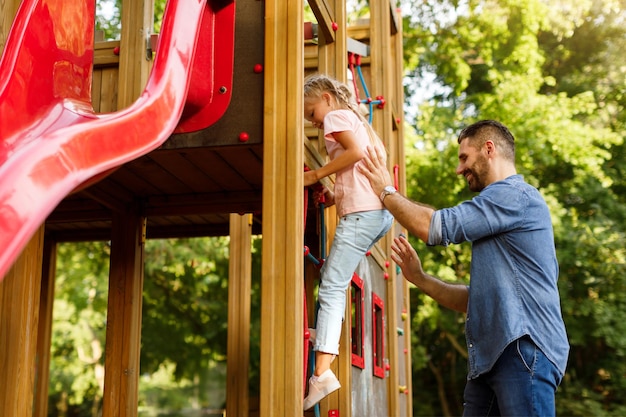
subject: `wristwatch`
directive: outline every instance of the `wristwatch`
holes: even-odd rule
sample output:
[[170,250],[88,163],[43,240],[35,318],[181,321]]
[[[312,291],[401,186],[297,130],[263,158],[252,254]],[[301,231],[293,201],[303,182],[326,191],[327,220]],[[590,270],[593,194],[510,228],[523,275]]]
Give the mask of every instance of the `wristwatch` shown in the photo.
[[380,201],[384,203],[384,199],[388,196],[392,194],[395,194],[397,191],[394,186],[388,185],[384,187],[384,188],[380,195]]

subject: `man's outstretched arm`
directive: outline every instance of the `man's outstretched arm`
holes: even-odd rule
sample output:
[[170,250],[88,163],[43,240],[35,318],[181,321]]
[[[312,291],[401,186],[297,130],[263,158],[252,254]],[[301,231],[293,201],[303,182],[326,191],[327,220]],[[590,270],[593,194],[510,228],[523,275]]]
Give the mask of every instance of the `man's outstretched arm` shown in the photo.
[[[428,242],[428,235],[432,216],[435,210],[428,206],[412,201],[397,192],[384,197],[383,204],[391,213],[397,221],[411,233],[425,242]],[[378,148],[369,146],[366,156],[358,163],[358,168],[369,180],[375,193],[380,196],[385,186],[393,184],[391,177],[384,162],[383,155],[380,154]]]

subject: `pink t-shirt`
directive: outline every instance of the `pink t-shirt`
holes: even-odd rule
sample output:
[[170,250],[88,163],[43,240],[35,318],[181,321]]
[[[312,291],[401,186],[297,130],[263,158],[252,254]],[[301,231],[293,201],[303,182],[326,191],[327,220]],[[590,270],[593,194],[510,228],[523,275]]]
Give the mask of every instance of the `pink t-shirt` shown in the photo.
[[[355,164],[336,173],[336,179],[334,189],[338,215],[342,216],[350,213],[373,210],[381,210],[383,206],[378,196],[374,192],[367,177],[360,173]],[[362,120],[351,110],[336,110],[328,113],[324,119],[324,132],[326,147],[330,158],[334,159],[345,152],[345,148],[333,138],[333,133],[346,131],[350,130],[354,132],[357,142],[364,150],[371,144],[370,137]],[[386,153],[383,148],[383,152],[386,160]]]

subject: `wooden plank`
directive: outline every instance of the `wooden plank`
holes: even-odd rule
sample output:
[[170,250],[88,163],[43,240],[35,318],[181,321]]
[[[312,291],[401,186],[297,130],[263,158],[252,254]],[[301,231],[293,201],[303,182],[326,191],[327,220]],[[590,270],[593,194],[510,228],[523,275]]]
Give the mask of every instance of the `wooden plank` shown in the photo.
[[304,60],[305,69],[310,70],[308,69],[315,70],[318,68],[318,44],[310,41],[305,42]]
[[253,189],[253,187],[238,174],[235,171],[234,175],[227,175],[224,173],[231,173],[231,168],[227,161],[211,150],[211,154],[207,156],[207,153],[191,150],[188,152],[184,152],[184,157],[203,170],[205,175],[212,180],[223,190],[239,190],[244,191]]
[[249,397],[248,392],[250,348],[251,272],[251,240],[252,218],[250,214],[244,215],[230,214],[230,245],[228,294],[228,330],[227,353],[227,377],[226,408],[228,416],[241,417],[249,417]]
[[4,49],[7,38],[14,19],[20,4],[22,0],[0,0],[0,54]]
[[[105,181],[101,181],[103,185],[96,184],[96,188],[102,186],[104,190],[113,189],[126,189],[135,195],[145,196],[146,195],[156,195],[160,194],[160,190],[153,184],[151,180],[144,175],[141,170],[133,168],[136,161],[124,165],[107,178]],[[110,182],[113,184],[103,184],[106,182]]]
[[119,71],[117,67],[112,67],[110,68],[103,68],[99,70],[100,74],[100,88],[98,100],[98,112],[101,113],[115,112],[118,108],[118,93]]
[[[394,146],[390,146],[390,151],[394,156],[393,163],[398,165],[398,187],[405,196],[406,194],[406,171],[404,141],[404,116],[403,107],[404,103],[403,66],[403,36],[400,10],[393,14],[395,18],[397,31],[392,34],[392,54],[394,73],[393,87],[396,89],[390,101],[393,105],[392,109],[398,109],[392,116],[395,122],[394,137]],[[393,278],[402,282],[397,282],[402,296],[398,298],[398,304],[397,308],[401,309],[400,314],[402,318],[402,308],[406,319],[402,320],[402,324],[404,331],[403,343],[397,345],[398,356],[403,355],[403,367],[398,369],[399,379],[403,379],[402,384],[406,386],[407,394],[400,398],[398,404],[398,414],[408,417],[412,416],[413,407],[412,402],[412,386],[411,335],[410,293],[408,281],[403,278]],[[395,275],[395,268],[393,268],[391,275]],[[406,230],[399,230],[403,231],[406,235]],[[397,224],[398,229],[402,228]]]
[[[127,196],[128,192],[118,187],[110,187],[110,185],[116,185],[112,182],[108,181],[102,181],[94,186],[82,191],[81,195],[82,195],[90,199],[111,211],[121,211],[125,210],[127,204],[133,201],[132,200],[133,196]],[[114,188],[117,192],[118,190],[121,192],[112,193],[110,188]]]
[[[371,79],[370,91],[373,96],[382,95],[388,103],[394,100],[396,91],[394,83],[395,63],[390,52],[396,44],[391,41],[391,27],[389,7],[388,0],[379,0],[371,3],[370,35],[371,55],[370,75]],[[386,301],[387,337],[386,353],[391,364],[387,381],[389,404],[389,414],[394,415],[401,415],[402,403],[400,399],[399,384],[400,380],[398,366],[399,345],[397,331],[398,325],[398,317],[396,313],[401,308],[396,295],[397,276],[392,273],[387,281]],[[392,110],[392,105],[387,105],[382,109],[377,109],[373,119],[373,124],[383,140],[389,152],[388,167],[392,168],[394,163],[398,163],[397,154],[397,138],[393,133]],[[390,252],[391,235],[390,234],[380,243]]]
[[[318,72],[326,74],[342,82],[347,83],[347,70],[348,65],[347,56],[347,17],[345,13],[345,0],[328,0],[326,6],[333,11],[337,27],[334,42],[329,42],[325,39],[320,39],[318,53]],[[329,396],[320,403],[320,410],[323,415],[327,415],[330,410],[339,410],[342,417],[350,417],[352,413],[352,385],[351,376],[352,372],[351,357],[351,330],[347,319],[343,324],[339,347],[339,355],[334,364],[334,371],[341,384],[342,388]],[[331,246],[337,222],[335,207],[325,209],[326,245],[327,251]],[[328,159],[322,135],[318,134],[317,148],[325,164]],[[350,314],[346,309],[346,317]],[[347,301],[346,308],[351,304]],[[327,180],[333,181],[334,177]]]
[[256,189],[262,188],[262,174],[263,170],[262,159],[258,158],[247,146],[234,146],[232,147],[224,147],[215,151],[226,161],[227,161],[233,172],[238,173],[245,181]]
[[50,363],[50,354],[53,314],[53,309],[55,289],[57,244],[53,239],[44,239],[42,278],[40,295],[39,318],[37,344],[37,356],[36,371],[34,411],[33,417],[48,417],[48,394]]
[[[339,10],[329,5],[334,1],[320,0],[308,0],[308,3],[318,22],[318,27],[326,43],[333,43],[335,39],[336,30],[332,27],[342,21],[345,25],[345,19],[340,19],[338,15],[334,14]],[[335,13],[333,13],[334,9]]]
[[37,345],[37,333],[39,314],[39,301],[41,286],[41,275],[44,232],[44,228],[40,227],[33,236],[0,284],[0,387],[0,416],[31,416],[33,407]]
[[263,205],[263,220],[261,346],[260,416],[268,417],[298,416],[303,414],[303,314],[297,313],[303,311],[303,190],[303,100],[302,96],[304,67],[303,44],[303,9],[301,1],[289,0],[266,0],[265,5],[265,71]]
[[186,153],[182,153],[177,151],[165,150],[157,150],[150,153],[149,157],[182,182],[186,184],[194,192],[199,193],[213,190],[218,191],[222,189],[210,178],[202,171],[201,167],[197,165],[186,157]]
[[145,200],[143,212],[149,217],[156,216],[167,216],[216,213],[243,212],[250,212],[257,211],[262,200],[262,196],[260,192],[225,191],[225,192],[201,194],[187,194],[175,196],[171,195],[150,197]]
[[116,213],[114,217],[111,244],[109,292],[107,318],[105,372],[105,380],[103,400],[103,417],[131,417],[138,415],[138,389],[142,299],[143,277],[143,264],[145,241],[145,218],[139,216],[137,208],[131,208],[125,213]]
[[119,84],[117,109],[122,109],[131,105],[141,94],[147,82],[151,65],[151,60],[146,59],[146,40],[152,31],[153,19],[153,1],[122,0],[121,11],[121,27],[119,61]]
[[190,187],[150,157],[150,153],[136,160],[131,164],[126,165],[126,170],[133,173],[138,177],[142,178],[153,186],[158,191],[157,194],[167,194],[188,193],[192,191]]
[[93,61],[94,67],[98,68],[108,66],[113,66],[117,67],[119,64],[119,49],[118,50],[118,54],[115,54],[115,49],[120,47],[120,41],[106,41],[102,42],[94,42],[94,57]]
[[100,97],[102,86],[102,70],[94,68],[92,74],[92,86],[91,91],[92,105],[94,112],[98,113],[100,110]]
[[[402,20],[399,11],[399,7],[396,7],[396,0],[389,0],[390,22],[391,20],[390,31],[390,35],[396,35],[402,31]],[[401,66],[397,68],[402,68]]]

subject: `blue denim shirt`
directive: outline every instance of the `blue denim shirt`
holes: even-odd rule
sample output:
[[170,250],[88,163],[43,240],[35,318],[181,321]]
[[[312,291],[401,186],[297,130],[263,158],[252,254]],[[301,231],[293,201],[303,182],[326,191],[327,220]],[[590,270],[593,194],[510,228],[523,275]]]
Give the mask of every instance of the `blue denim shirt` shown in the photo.
[[478,196],[457,206],[436,211],[432,219],[428,245],[445,245],[467,241],[472,242],[472,256],[466,325],[466,335],[469,363],[468,379],[475,378],[491,369],[508,344],[525,335],[529,335],[535,343],[547,357],[564,375],[569,351],[569,345],[562,317],[557,282],[559,270],[555,250],[552,224],[548,207],[538,190],[526,183],[521,175],[514,175],[503,180],[490,184]]

